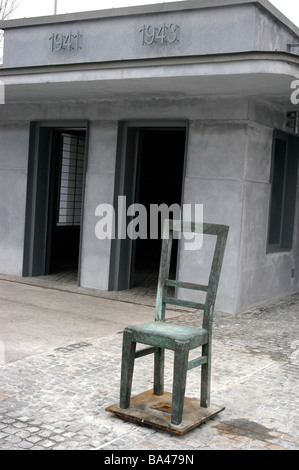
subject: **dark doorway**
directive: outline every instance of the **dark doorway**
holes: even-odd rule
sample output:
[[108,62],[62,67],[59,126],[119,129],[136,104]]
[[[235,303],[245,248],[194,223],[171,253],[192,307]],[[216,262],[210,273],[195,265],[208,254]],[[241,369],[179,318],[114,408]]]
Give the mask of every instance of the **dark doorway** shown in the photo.
[[[129,123],[121,122],[119,126],[114,201],[115,215],[116,221],[123,220],[123,211],[119,207],[119,197],[124,197],[127,211],[132,205],[138,204],[145,206],[148,219],[147,228],[147,239],[133,239],[129,236],[123,237],[123,232],[119,230],[119,223],[117,223],[115,237],[111,242],[109,290],[124,290],[139,286],[152,287],[156,290],[161,250],[161,232],[155,240],[150,235],[150,226],[149,221],[151,204],[171,206],[176,203],[180,209],[182,197],[182,187],[184,171],[185,149],[187,123],[181,122],[173,122],[167,125],[163,122],[142,126],[137,123]],[[130,214],[127,218],[127,224],[139,216]],[[172,267],[176,268],[176,257],[174,255]],[[174,246],[173,253],[175,255],[177,251]],[[170,219],[172,214],[170,210]]]
[[[148,239],[137,239],[135,248],[133,251],[135,258],[134,263],[134,286],[147,286],[151,283],[155,288],[157,283],[161,249],[161,231],[162,229],[159,216],[158,235],[158,239],[151,239],[149,234],[150,220],[150,206],[154,204],[158,205],[165,204],[169,207],[175,204],[181,205],[186,133],[186,128],[180,128],[173,129],[157,128],[155,129],[146,128],[140,129],[138,151],[138,167],[136,197],[136,201],[146,207],[148,220]],[[177,260],[177,242],[175,239],[172,253],[171,276],[175,279],[175,275]],[[171,219],[173,215],[170,211],[169,215]]]
[[49,201],[49,208],[46,267],[46,272],[50,274],[60,272],[67,270],[78,271],[80,236],[80,232],[83,188],[85,145],[86,132],[81,130],[58,129],[53,131],[52,136],[51,167]]

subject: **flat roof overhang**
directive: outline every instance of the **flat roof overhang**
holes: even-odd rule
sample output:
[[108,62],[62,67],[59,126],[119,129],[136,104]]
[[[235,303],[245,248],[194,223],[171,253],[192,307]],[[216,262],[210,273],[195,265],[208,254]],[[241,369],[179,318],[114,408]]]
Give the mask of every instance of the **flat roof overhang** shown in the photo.
[[197,97],[210,95],[219,96],[235,95],[259,97],[268,102],[289,109],[291,105],[291,83],[299,77],[299,56],[290,53],[258,52],[204,56],[189,56],[169,58],[132,60],[128,61],[54,65],[35,67],[7,68],[0,69],[0,80],[5,86],[5,103],[10,103],[79,100],[101,100],[140,97]]
[[152,13],[156,13],[199,10],[209,8],[246,5],[253,4],[260,8],[269,12],[275,20],[284,24],[297,35],[299,34],[299,28],[295,25],[272,4],[267,0],[198,0],[176,1],[167,3],[163,2],[156,4],[151,4],[149,0],[149,4],[130,6],[115,8],[110,8],[99,10],[60,14],[40,17],[24,18],[0,21],[0,28],[5,30],[22,27],[37,26],[48,24],[56,24],[74,21],[78,22],[86,20],[113,18],[138,15],[147,15]]

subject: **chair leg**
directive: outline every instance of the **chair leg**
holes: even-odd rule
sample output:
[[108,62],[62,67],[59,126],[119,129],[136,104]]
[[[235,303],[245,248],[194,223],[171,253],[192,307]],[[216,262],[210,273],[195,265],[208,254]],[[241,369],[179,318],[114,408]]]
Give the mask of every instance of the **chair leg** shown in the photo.
[[136,342],[132,341],[132,332],[125,330],[123,334],[123,342],[122,357],[121,374],[120,397],[120,408],[125,409],[130,407],[130,401],[132,384],[134,365],[136,346]]
[[209,341],[209,344],[204,345],[202,348],[202,355],[207,357],[207,363],[203,365],[202,364],[201,377],[201,393],[200,406],[206,408],[210,407],[210,398],[211,376],[211,345]]
[[180,342],[176,341],[175,345],[174,366],[173,383],[172,410],[171,423],[177,425],[181,424],[182,421],[184,402],[188,362],[189,350],[189,342]]
[[154,355],[154,392],[152,392],[156,395],[163,395],[164,391],[164,358],[165,354],[164,353],[164,349],[159,349]]

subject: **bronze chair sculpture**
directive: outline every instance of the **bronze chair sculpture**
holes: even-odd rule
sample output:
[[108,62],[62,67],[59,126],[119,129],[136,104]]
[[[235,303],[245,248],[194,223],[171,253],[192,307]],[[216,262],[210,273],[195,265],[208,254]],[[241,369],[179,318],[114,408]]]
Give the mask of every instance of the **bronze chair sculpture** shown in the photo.
[[[155,318],[154,322],[126,327],[123,334],[123,341],[120,396],[119,411],[128,409],[130,405],[131,392],[134,364],[135,359],[149,354],[154,353],[154,383],[153,394],[161,396],[164,392],[164,349],[174,350],[174,369],[171,414],[171,425],[180,425],[182,421],[187,371],[195,367],[201,366],[201,386],[200,407],[207,409],[210,405],[211,358],[212,327],[215,302],[228,232],[228,226],[207,223],[201,224],[171,220],[169,220],[169,238],[163,238],[156,303]],[[216,236],[216,241],[208,284],[203,285],[167,279],[169,275],[172,244],[174,232],[188,232],[186,231]],[[165,308],[167,304],[171,304],[203,310],[203,318],[202,327],[176,325],[165,321]],[[201,303],[168,297],[166,293],[167,286],[206,292],[205,302]],[[189,361],[189,351],[202,346],[202,355],[196,359]],[[150,346],[136,352],[136,343],[140,343]]]

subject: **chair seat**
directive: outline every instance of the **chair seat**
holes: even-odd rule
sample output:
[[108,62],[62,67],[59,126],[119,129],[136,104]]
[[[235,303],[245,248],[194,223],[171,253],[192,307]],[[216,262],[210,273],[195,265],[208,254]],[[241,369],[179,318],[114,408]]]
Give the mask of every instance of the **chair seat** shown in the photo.
[[132,339],[133,341],[142,343],[161,348],[173,350],[175,349],[175,342],[189,342],[189,349],[193,349],[207,343],[208,339],[208,334],[207,330],[201,328],[178,325],[166,322],[155,321],[153,322],[139,325],[129,326],[125,329],[133,334]]

